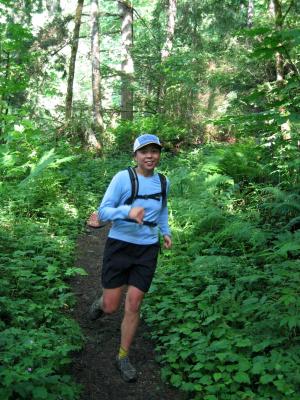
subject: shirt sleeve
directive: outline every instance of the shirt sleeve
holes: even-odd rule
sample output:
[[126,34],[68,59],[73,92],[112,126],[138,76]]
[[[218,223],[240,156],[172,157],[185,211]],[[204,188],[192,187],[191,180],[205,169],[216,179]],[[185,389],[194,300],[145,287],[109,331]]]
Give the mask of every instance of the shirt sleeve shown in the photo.
[[100,220],[105,221],[113,221],[119,219],[123,219],[128,218],[128,216],[131,206],[129,205],[120,204],[122,199],[124,196],[124,176],[122,180],[122,175],[123,174],[119,173],[114,176],[107,189],[105,193],[101,203],[98,209],[98,215]]
[[[166,204],[161,210],[158,219],[158,226],[162,235],[166,235],[171,236],[171,234],[168,222],[168,208]],[[167,190],[166,188],[167,193],[166,193],[168,196],[170,185],[170,183],[168,179],[167,180]]]

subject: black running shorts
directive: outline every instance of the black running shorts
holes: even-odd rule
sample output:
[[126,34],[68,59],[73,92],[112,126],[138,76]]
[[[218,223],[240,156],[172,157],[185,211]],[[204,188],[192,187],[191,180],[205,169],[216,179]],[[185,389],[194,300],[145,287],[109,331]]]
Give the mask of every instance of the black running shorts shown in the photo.
[[146,293],[149,289],[155,272],[159,250],[159,243],[147,245],[140,245],[127,242],[110,238],[108,238],[105,246],[102,270],[102,286],[107,289],[120,287],[124,285],[131,285],[136,287]]

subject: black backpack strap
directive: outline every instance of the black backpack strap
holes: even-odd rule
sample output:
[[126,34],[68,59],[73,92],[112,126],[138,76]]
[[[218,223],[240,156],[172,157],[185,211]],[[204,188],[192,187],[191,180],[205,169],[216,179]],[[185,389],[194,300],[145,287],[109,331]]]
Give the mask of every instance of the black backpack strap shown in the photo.
[[[143,225],[144,225],[152,227],[156,227],[157,225],[157,223],[155,222],[145,220],[143,221]],[[135,223],[137,223],[137,221],[133,219],[127,218],[123,220],[125,221]]]
[[131,205],[137,196],[139,188],[139,184],[137,174],[135,168],[129,166],[127,169],[128,171],[131,183],[131,193],[130,197],[126,200],[124,204],[129,205]]
[[147,195],[137,195],[136,198],[139,199],[145,199],[145,200],[149,199],[153,199],[159,201],[162,197],[162,193],[160,192],[156,193],[155,193]]
[[131,205],[136,198],[145,198],[143,199],[151,198],[156,200],[160,200],[160,194],[162,198],[162,207],[165,207],[167,203],[167,182],[166,178],[163,174],[159,173],[158,174],[160,179],[161,187],[161,193],[157,193],[150,195],[138,195],[139,189],[139,183],[137,174],[135,168],[129,166],[127,169],[128,171],[131,183],[131,193],[130,197],[126,200],[124,204],[129,205]]
[[167,204],[167,182],[166,178],[163,174],[159,173],[158,174],[160,179],[161,185],[162,204],[162,207],[165,207]]

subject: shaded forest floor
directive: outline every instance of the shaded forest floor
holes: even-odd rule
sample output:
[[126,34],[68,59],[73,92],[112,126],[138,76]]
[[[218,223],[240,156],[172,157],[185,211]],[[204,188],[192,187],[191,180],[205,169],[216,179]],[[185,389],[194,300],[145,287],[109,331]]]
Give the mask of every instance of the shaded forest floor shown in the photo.
[[72,373],[76,381],[83,386],[81,400],[170,400],[182,400],[186,398],[183,393],[179,392],[163,383],[160,378],[160,368],[155,359],[153,343],[146,338],[149,328],[142,321],[130,353],[132,362],[138,370],[138,380],[134,383],[124,383],[114,365],[115,357],[119,347],[120,327],[123,312],[121,307],[119,312],[111,316],[107,316],[94,322],[89,321],[87,313],[90,305],[99,292],[101,264],[103,251],[108,231],[108,226],[97,230],[88,230],[78,238],[77,251],[77,265],[87,270],[88,276],[75,278],[72,283],[73,289],[76,295],[77,301],[73,316],[79,323],[86,338],[85,346],[82,351],[74,355]]

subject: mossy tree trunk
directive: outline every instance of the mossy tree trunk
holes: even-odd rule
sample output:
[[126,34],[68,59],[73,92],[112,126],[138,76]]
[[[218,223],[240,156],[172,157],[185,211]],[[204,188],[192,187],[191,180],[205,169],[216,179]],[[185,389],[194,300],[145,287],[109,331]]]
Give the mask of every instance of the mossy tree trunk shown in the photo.
[[99,5],[98,0],[91,0],[91,46],[92,68],[92,84],[93,106],[94,124],[95,130],[100,134],[104,131],[103,120],[101,102],[101,83],[100,60],[100,45],[99,22]]
[[121,35],[122,51],[121,74],[121,120],[133,120],[133,90],[132,85],[134,70],[134,65],[132,56],[131,52],[133,44],[133,9],[130,2],[126,1],[120,1],[118,2],[121,18]]
[[166,39],[163,47],[161,52],[161,56],[162,60],[164,60],[169,57],[170,54],[173,46],[173,42],[175,29],[175,24],[177,9],[177,5],[176,0],[170,0],[168,1],[168,5],[167,16],[168,14],[167,26]]
[[[282,6],[279,0],[270,0],[269,7],[270,13],[273,18],[275,22],[275,29],[279,31],[282,30],[283,24]],[[280,52],[276,52],[275,56],[276,78],[277,82],[283,81],[284,77],[284,62],[282,54]]]
[[65,114],[66,120],[70,120],[72,113],[73,87],[76,59],[78,47],[79,37],[81,22],[82,12],[84,0],[78,0],[76,9],[75,18],[74,24],[75,23],[72,40],[71,45],[71,55],[69,65],[69,69],[67,87]]

